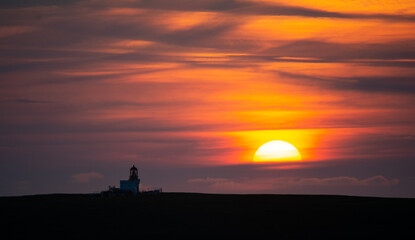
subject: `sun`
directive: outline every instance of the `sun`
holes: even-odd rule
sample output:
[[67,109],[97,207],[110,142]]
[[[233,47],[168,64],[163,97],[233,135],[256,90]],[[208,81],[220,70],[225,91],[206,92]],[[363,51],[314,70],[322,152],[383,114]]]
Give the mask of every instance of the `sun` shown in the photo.
[[301,156],[299,152],[296,147],[289,143],[284,141],[279,140],[275,140],[266,143],[259,147],[254,156],[253,161],[256,162],[277,162],[294,161],[298,161],[302,160]]

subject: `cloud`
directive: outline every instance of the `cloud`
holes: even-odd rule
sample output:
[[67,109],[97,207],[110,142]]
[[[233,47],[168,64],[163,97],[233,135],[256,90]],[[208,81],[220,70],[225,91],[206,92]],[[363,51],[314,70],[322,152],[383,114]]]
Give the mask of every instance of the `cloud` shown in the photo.
[[25,99],[17,99],[11,102],[22,103],[54,103],[56,102],[50,101],[39,100]]
[[268,186],[259,182],[243,182],[245,181],[240,182],[229,179],[223,178],[212,178],[209,177],[205,178],[201,178],[189,179],[187,182],[191,184],[197,184],[208,185],[212,190],[222,192],[237,192],[256,191],[265,190],[269,187]]
[[[177,14],[164,10],[156,10],[140,11],[132,16],[120,14],[113,14],[93,6],[87,11],[74,11],[75,8],[61,8],[46,10],[33,9],[9,10],[0,15],[0,20],[8,21],[7,27],[18,26],[25,26],[37,29],[31,32],[13,35],[1,40],[1,44],[7,44],[9,49],[2,49],[0,54],[13,58],[18,57],[26,61],[10,64],[3,64],[0,69],[3,72],[18,71],[36,69],[59,69],[76,66],[81,67],[87,63],[96,62],[112,62],[116,60],[139,61],[184,61],[172,55],[166,58],[166,52],[173,51],[177,53],[177,48],[171,49],[172,45],[185,48],[194,47],[225,49],[231,49],[237,47],[245,48],[250,45],[250,41],[231,41],[221,38],[236,28],[245,21],[241,18],[228,17],[222,14],[215,14],[195,23],[183,28],[171,28],[175,23]],[[125,46],[128,41],[147,41],[149,46],[131,47]],[[43,15],[41,22],[35,20],[36,15]],[[27,62],[27,58],[35,59],[39,57],[43,58],[36,61]],[[45,61],[47,57],[57,59],[53,61]],[[187,15],[183,14],[180,18],[185,19]],[[119,43],[124,41],[124,44],[113,46]],[[30,43],[26,40],[30,38]],[[21,46],[25,46],[23,50]]]
[[296,6],[290,6],[278,4],[269,4],[262,2],[254,2],[231,0],[203,0],[199,1],[185,0],[178,0],[174,1],[168,0],[144,0],[132,5],[139,8],[172,10],[185,11],[209,11],[228,12],[236,14],[253,15],[275,15],[296,16],[319,17],[330,17],[349,18],[354,16],[347,14],[314,9]]
[[379,185],[384,186],[390,186],[395,185],[399,183],[399,179],[388,179],[382,176],[373,176],[373,177],[362,180],[361,179],[361,184],[369,186],[375,186]]
[[342,176],[337,177],[327,178],[303,178],[294,180],[290,184],[305,186],[339,186],[337,187],[344,186],[390,186],[395,185],[400,181],[397,179],[388,179],[383,176],[374,176],[369,178],[363,179],[359,179],[354,177]]
[[383,176],[373,176],[368,178],[362,179],[346,176],[338,176],[340,177],[320,178],[302,178],[288,177],[266,178],[248,179],[236,180],[224,178],[194,178],[187,181],[190,184],[197,184],[207,186],[213,191],[234,193],[243,192],[253,192],[276,191],[283,191],[289,189],[291,190],[309,188],[318,188],[323,189],[329,187],[388,187],[393,186],[399,183],[399,179],[389,179]]
[[[379,19],[395,21],[415,21],[415,16],[410,14],[370,14],[348,13],[337,12],[298,6],[293,6],[282,4],[261,2],[230,0],[201,0],[197,1],[189,0],[143,0],[139,1],[128,1],[98,2],[107,7],[131,7],[145,9],[154,9],[184,11],[195,11],[225,12],[242,15],[253,15],[276,16],[295,16],[312,17],[358,19]],[[96,1],[88,1],[83,5],[92,7],[96,5]]]
[[84,1],[82,0],[58,0],[60,1],[52,0],[4,0],[0,2],[0,7],[5,8],[22,8],[26,7],[45,6],[61,6],[74,4],[75,2]]
[[230,0],[200,0],[196,1],[190,0],[152,0],[130,1],[109,1],[103,0],[99,1],[65,0],[58,1],[50,0],[39,0],[35,1],[29,0],[8,0],[0,2],[0,7],[7,8],[24,8],[44,6],[58,6],[62,7],[69,6],[80,6],[84,8],[98,9],[107,8],[135,8],[151,10],[166,10],[181,11],[204,12],[225,12],[234,14],[245,15],[280,16],[298,16],[320,18],[366,19],[377,19],[393,21],[415,21],[415,16],[411,14],[384,14],[380,13],[370,14],[337,12],[298,6],[293,6],[282,4],[261,2]]
[[386,93],[402,93],[411,94],[415,93],[415,78],[410,76],[356,76],[350,77],[328,76],[320,76],[286,72],[284,71],[275,71],[280,77],[284,77],[290,79],[307,80],[300,83],[307,84],[312,86],[316,86],[338,90],[344,91],[345,90],[354,90],[362,92],[370,92],[377,93],[375,92]]
[[191,183],[203,183],[214,184],[219,183],[230,182],[231,180],[224,178],[212,178],[209,177],[205,178],[199,178],[189,179],[188,182]]
[[83,173],[79,173],[71,176],[71,178],[73,181],[82,183],[89,182],[94,179],[100,179],[104,177],[101,173],[96,172],[92,171],[94,172]]
[[374,59],[381,60],[410,59],[415,59],[415,42],[412,40],[387,42],[381,43],[368,43],[364,42],[356,43],[343,43],[313,40],[308,39],[304,40],[293,41],[278,47],[267,49],[264,53],[270,55],[274,54],[275,56],[305,58],[314,58],[320,61],[330,61],[332,62],[350,60],[365,60],[369,61]]

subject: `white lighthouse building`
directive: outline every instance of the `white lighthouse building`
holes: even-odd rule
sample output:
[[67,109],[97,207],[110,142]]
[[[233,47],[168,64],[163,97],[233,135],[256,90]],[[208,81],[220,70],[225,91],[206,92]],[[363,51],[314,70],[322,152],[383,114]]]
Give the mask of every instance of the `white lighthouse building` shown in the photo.
[[128,180],[120,180],[120,188],[113,187],[109,186],[109,189],[106,191],[101,191],[101,196],[104,197],[113,197],[122,196],[120,197],[129,196],[152,195],[156,194],[160,194],[163,190],[160,188],[148,188],[143,191],[143,189],[140,193],[139,183],[140,185],[140,179],[138,176],[138,169],[133,165],[130,169],[130,175]]
[[139,189],[140,179],[138,176],[138,169],[133,165],[134,166],[130,168],[130,175],[128,180],[120,180],[120,190],[122,191],[126,191],[131,192],[135,197],[138,193],[139,195]]

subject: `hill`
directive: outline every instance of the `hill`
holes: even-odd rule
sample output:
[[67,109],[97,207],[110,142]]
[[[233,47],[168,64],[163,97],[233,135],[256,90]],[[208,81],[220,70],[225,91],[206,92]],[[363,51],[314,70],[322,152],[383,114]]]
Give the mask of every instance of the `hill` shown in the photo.
[[281,239],[310,239],[314,238],[337,239],[373,239],[377,237],[396,239],[413,237],[413,217],[415,213],[415,199],[383,198],[320,195],[238,195],[182,193],[163,193],[156,196],[127,197],[123,198],[102,198],[94,196],[65,194],[12,197],[0,197],[1,224],[3,236],[14,236],[14,238],[32,237],[88,237],[92,238],[109,237],[121,238],[156,237],[176,238],[181,237],[206,238],[229,237],[242,237],[246,238],[277,237]]

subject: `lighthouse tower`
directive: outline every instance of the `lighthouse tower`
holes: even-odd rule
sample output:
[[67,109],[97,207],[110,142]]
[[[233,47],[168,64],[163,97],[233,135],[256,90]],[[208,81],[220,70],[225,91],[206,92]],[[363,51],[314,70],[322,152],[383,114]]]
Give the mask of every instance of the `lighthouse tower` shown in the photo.
[[130,191],[135,197],[138,193],[139,195],[139,189],[140,179],[138,176],[138,169],[133,165],[134,166],[130,168],[130,175],[128,180],[120,180],[120,190],[126,191]]
[[131,167],[130,170],[130,175],[129,180],[132,181],[137,180],[138,178],[138,169],[133,165],[132,169]]

